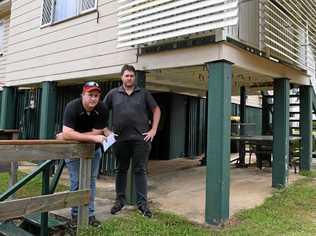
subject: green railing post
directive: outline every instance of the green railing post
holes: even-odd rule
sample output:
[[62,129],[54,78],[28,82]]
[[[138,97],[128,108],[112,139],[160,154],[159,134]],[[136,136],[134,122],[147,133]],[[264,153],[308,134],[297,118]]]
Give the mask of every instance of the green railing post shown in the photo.
[[288,173],[289,151],[289,80],[285,78],[281,78],[277,79],[274,79],[274,96],[273,119],[273,154],[272,177],[272,187],[279,188],[287,186],[288,182]]
[[301,143],[300,162],[300,168],[301,170],[310,171],[311,169],[312,157],[312,131],[313,127],[312,120],[312,87],[310,86],[300,86],[300,132],[301,140],[300,145]]
[[207,164],[206,187],[206,198],[205,221],[210,224],[217,225],[224,223],[229,217],[230,168],[230,126],[231,102],[232,64],[225,60],[207,63],[208,73],[208,106],[207,133]]
[[2,93],[0,116],[0,129],[14,129],[15,127],[15,119],[16,99],[16,88],[12,87],[4,87]]
[[[49,184],[50,178],[49,180],[50,165],[46,166],[45,166],[44,170],[43,168],[42,179],[42,195],[46,195],[49,194]],[[48,212],[44,212],[42,213],[41,214],[41,236],[48,236]]]
[[[53,139],[55,135],[55,125],[56,103],[57,99],[56,98],[57,94],[56,87],[57,87],[56,82],[46,82],[48,81],[42,83],[41,105],[39,138],[42,139]],[[42,195],[50,194],[50,169],[50,165],[43,168],[42,183]],[[41,215],[41,236],[48,236],[48,212],[42,212]]]
[[60,160],[60,161],[52,179],[50,182],[49,187],[49,192],[50,194],[54,193],[58,184],[58,182],[59,180],[65,165],[65,160]]
[[[40,126],[39,139],[50,139],[54,138],[55,134],[55,125],[56,103],[56,82],[46,82],[48,81],[42,83],[42,92],[41,103]],[[49,194],[49,179],[50,165],[43,170],[42,189],[42,195]],[[44,236],[48,235],[48,212],[42,212],[41,215],[41,235]]]
[[[133,205],[136,203],[135,181],[134,176],[133,163],[133,159],[132,161],[131,159],[130,166],[127,176],[127,180],[126,199],[128,204]],[[145,71],[136,71],[135,77],[137,85],[138,86],[141,88],[145,88],[146,80],[146,75]]]

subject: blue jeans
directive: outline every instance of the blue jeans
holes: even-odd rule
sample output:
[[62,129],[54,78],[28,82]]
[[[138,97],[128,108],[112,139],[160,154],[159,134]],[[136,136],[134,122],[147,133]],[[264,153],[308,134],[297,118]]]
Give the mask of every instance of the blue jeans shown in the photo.
[[[89,205],[88,203],[89,209],[89,216],[94,216],[95,214],[95,208],[96,186],[96,179],[99,172],[100,160],[102,155],[101,148],[97,148],[99,149],[95,150],[94,158],[92,158],[90,187],[90,192]],[[80,160],[78,159],[72,159],[70,160],[66,160],[66,166],[67,166],[70,178],[70,191],[77,191],[79,186],[79,174]],[[73,216],[77,216],[78,214],[78,207],[74,207],[72,208],[71,209],[71,215]]]

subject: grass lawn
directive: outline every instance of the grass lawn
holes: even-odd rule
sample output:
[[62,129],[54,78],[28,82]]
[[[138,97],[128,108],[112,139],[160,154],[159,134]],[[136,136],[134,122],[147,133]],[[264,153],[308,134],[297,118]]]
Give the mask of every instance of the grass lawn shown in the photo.
[[[42,175],[40,174],[37,176],[19,190],[18,190],[17,194],[17,198],[21,198],[33,196],[41,195],[41,179]],[[8,186],[8,182],[9,174],[7,173],[0,173],[0,193],[1,193],[7,190]],[[68,190],[68,187],[58,184],[56,192],[64,191]],[[21,178],[27,174],[25,174],[21,172],[18,172],[18,179],[22,179]]]
[[316,172],[303,174],[307,177],[297,182],[284,190],[276,190],[272,197],[267,199],[263,205],[250,210],[246,210],[233,217],[223,229],[215,229],[210,227],[194,224],[180,217],[173,214],[165,213],[155,210],[153,219],[147,219],[134,212],[127,216],[117,217],[104,222],[101,228],[97,229],[90,228],[82,229],[81,235],[87,235],[94,236],[99,235],[116,236],[135,235],[143,236],[147,235],[162,236],[177,235],[175,236],[233,235],[253,235],[257,236],[266,235],[316,235]]

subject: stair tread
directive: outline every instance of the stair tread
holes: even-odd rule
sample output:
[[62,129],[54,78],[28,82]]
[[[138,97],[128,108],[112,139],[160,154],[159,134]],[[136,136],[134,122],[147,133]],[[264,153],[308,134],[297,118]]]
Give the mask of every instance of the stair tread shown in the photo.
[[[24,217],[24,220],[29,223],[39,227],[41,224],[41,213],[33,213],[35,214],[31,214]],[[48,217],[48,228],[52,228],[60,226],[66,225],[66,222],[63,222],[51,217]]]
[[0,223],[0,233],[4,235],[11,236],[33,236],[33,235],[22,229],[15,225],[15,224],[11,222],[6,222],[8,223]]

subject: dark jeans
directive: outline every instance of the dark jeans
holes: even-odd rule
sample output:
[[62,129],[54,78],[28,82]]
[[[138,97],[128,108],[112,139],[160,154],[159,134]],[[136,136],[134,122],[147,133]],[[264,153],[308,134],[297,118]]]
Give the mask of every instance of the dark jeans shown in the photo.
[[125,204],[126,202],[126,193],[127,177],[127,173],[130,165],[130,161],[132,158],[132,168],[134,176],[137,201],[137,206],[147,203],[147,167],[148,159],[151,147],[151,144],[144,141],[123,141],[114,144],[114,150],[117,161],[116,189],[117,199],[120,203]]

